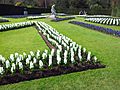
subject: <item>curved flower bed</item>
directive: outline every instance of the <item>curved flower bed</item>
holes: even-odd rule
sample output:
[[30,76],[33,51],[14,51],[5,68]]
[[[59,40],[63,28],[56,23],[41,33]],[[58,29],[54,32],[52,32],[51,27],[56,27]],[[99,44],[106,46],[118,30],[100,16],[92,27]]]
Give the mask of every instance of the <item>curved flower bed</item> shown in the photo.
[[56,17],[58,18],[51,20],[57,22],[67,20],[74,19],[76,18],[72,16],[72,17],[60,18]]
[[103,27],[90,24],[82,22],[74,21],[72,21],[68,22],[76,25],[79,25],[87,28],[101,32],[115,36],[120,37],[120,31],[114,30],[109,28],[105,28]]
[[50,44],[54,46],[54,47],[49,53],[48,50],[46,50],[44,52],[40,52],[40,50],[37,50],[37,52],[30,51],[29,55],[24,52],[23,54],[14,53],[16,54],[10,54],[10,55],[6,60],[1,54],[0,57],[0,84],[3,84],[14,83],[26,80],[36,79],[38,78],[51,76],[63,74],[80,71],[91,69],[102,68],[106,67],[104,66],[106,65],[102,65],[100,61],[98,60],[96,56],[91,53],[91,52],[86,50],[86,48],[85,48],[80,45],[79,45],[71,39],[58,32],[53,28],[47,24],[43,22],[37,22],[37,21],[33,23],[35,24],[37,28],[39,33],[40,33],[46,37],[46,39]]
[[118,18],[86,18],[85,21],[89,21],[90,22],[103,24],[110,25],[118,25],[116,26],[120,25],[120,19]]
[[0,19],[0,23],[5,22],[9,22],[9,20],[1,18]]

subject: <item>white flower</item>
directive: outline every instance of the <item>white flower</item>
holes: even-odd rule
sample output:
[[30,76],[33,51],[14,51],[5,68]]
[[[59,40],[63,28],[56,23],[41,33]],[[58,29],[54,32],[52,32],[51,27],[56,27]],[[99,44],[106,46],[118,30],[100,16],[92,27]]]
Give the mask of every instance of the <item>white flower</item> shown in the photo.
[[97,57],[95,55],[94,58],[95,62],[97,62]]
[[30,55],[33,56],[34,56],[34,52],[32,51],[30,51]]
[[15,63],[12,63],[13,70],[17,69],[16,68],[16,67]]
[[10,60],[14,61],[14,55],[12,54],[10,54]]
[[87,61],[90,61],[91,56],[91,52],[88,52],[87,59]]
[[33,61],[34,64],[37,63],[37,60],[34,56]]
[[27,55],[24,51],[23,53],[24,59]]
[[86,52],[86,48],[83,48],[83,52],[85,53]]
[[9,68],[10,66],[10,64],[9,60],[6,60],[6,68]]
[[75,62],[74,57],[74,52],[72,47],[71,50],[71,62],[74,63]]
[[55,51],[53,48],[51,51],[51,55],[53,56]]
[[16,60],[16,66],[21,60],[18,56]]
[[46,59],[47,58],[47,54],[45,53],[42,54],[42,59]]
[[67,53],[68,53],[65,49],[64,56],[64,64],[67,64]]
[[52,55],[49,55],[49,66],[53,65],[52,64]]
[[34,65],[32,61],[30,63],[30,69],[33,69],[34,67]]
[[79,47],[78,52],[78,56],[81,62],[82,57],[81,53],[81,49]]
[[20,60],[23,60],[23,55],[19,55]]
[[36,58],[39,59],[40,55],[40,51],[38,50],[37,49]]
[[39,68],[42,68],[43,67],[43,63],[40,59],[39,61]]
[[19,62],[19,69],[22,70],[23,70],[23,66],[22,62]]
[[28,59],[31,60],[31,55],[28,55]]
[[17,53],[15,53],[15,58],[17,58],[19,54]]
[[30,59],[28,57],[26,60],[26,65],[30,63]]
[[60,64],[61,60],[61,58],[59,54],[57,54],[57,64]]
[[0,74],[3,74],[4,70],[3,67],[0,67]]
[[0,56],[0,62],[1,60],[3,65],[5,61],[5,59],[1,54]]

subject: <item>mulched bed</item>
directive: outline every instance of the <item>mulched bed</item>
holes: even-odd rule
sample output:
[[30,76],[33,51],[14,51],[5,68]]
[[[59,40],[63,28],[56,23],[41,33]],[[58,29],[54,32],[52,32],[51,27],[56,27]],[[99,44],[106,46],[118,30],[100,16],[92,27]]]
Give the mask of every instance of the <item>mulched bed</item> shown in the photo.
[[[0,85],[3,85],[17,83],[23,81],[27,81],[36,79],[43,78],[47,77],[60,75],[65,74],[76,72],[83,71],[90,69],[105,68],[105,65],[101,65],[100,62],[95,63],[87,62],[86,61],[82,62],[78,61],[80,62],[78,62],[74,64],[70,64],[72,63],[65,65],[56,65],[58,64],[51,66],[53,67],[48,67],[48,65],[45,65],[43,69],[36,70],[30,71],[29,70],[24,72],[22,75],[18,70],[18,72],[12,75],[12,74],[7,75],[0,78]],[[42,33],[38,31],[38,32],[43,39],[50,49],[57,49],[52,45],[50,43]],[[56,61],[56,57],[54,57],[54,61],[52,62]]]
[[58,66],[51,68],[52,69],[47,68],[43,70],[35,70],[31,72],[29,71],[27,71],[23,74],[17,73],[13,75],[9,75],[5,76],[4,77],[0,79],[0,85],[10,84],[17,83],[23,81],[27,81],[36,79],[48,77],[52,76],[56,76],[58,75],[71,73],[75,72],[84,71],[90,69],[104,68],[105,67],[104,65],[100,65],[99,63],[95,65],[85,63],[87,64],[83,65],[80,63],[76,64],[72,65],[74,64],[72,64],[68,66]]
[[56,17],[56,19],[50,20],[56,22],[67,20],[74,19],[75,19],[75,17],[71,17],[61,18]]

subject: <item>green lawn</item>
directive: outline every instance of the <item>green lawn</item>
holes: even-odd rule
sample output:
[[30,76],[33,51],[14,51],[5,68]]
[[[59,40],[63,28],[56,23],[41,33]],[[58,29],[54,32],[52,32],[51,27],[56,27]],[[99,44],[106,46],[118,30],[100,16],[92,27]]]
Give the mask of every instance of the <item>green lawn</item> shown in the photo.
[[44,41],[38,33],[36,29],[33,27],[27,27],[29,28],[25,28],[14,30],[12,30],[4,32],[0,32],[0,54],[6,57],[7,57],[11,54],[17,52],[22,54],[24,52],[30,53],[28,52],[32,50],[33,51],[41,50],[42,51],[46,49],[48,49],[48,48]]
[[[91,70],[75,73],[73,73],[65,75],[57,76],[35,80],[22,82],[14,84],[8,85],[0,86],[0,90],[119,90],[120,86],[120,38],[119,38],[101,33],[93,30],[89,30],[89,29],[78,26],[77,25],[69,24],[68,21],[56,22],[52,22],[48,19],[42,19],[39,21],[43,21],[49,24],[55,28],[55,29],[72,39],[72,40],[85,47],[98,57],[102,62],[103,64],[107,65],[107,67],[102,69]],[[9,33],[10,32],[2,32],[0,33],[0,37],[3,38],[2,36],[3,36],[7,33]],[[83,20],[80,18],[75,19],[79,21]],[[13,33],[18,32],[16,31],[12,31]],[[31,30],[32,33],[32,29],[35,31],[33,27]],[[29,38],[31,34],[28,34]],[[114,26],[114,28],[118,28],[116,27]],[[2,35],[2,33],[3,33],[4,35]],[[39,47],[42,48],[42,46]],[[33,42],[31,43],[34,44]],[[30,43],[32,42],[28,42]],[[1,45],[0,47],[1,49]],[[22,34],[22,31],[21,32]],[[37,41],[36,42],[37,44]],[[41,43],[40,44],[41,46]]]

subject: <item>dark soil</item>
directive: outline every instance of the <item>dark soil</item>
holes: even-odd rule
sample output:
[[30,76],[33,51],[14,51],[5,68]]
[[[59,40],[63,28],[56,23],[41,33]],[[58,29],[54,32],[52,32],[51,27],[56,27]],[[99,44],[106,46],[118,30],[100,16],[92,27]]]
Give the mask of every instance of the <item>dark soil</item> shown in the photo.
[[50,69],[46,68],[45,70],[35,70],[31,72],[29,71],[27,71],[23,74],[17,73],[13,75],[9,75],[5,76],[4,77],[0,79],[0,85],[10,84],[17,83],[23,81],[27,81],[36,79],[48,77],[52,76],[56,76],[58,75],[71,73],[75,72],[84,71],[90,69],[104,68],[106,66],[98,64],[94,65],[89,64],[83,65],[79,64],[75,65],[76,64],[72,64],[68,66],[64,66],[60,65],[62,66],[57,66]]

